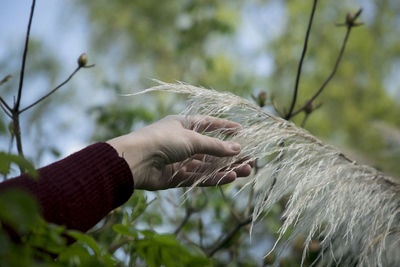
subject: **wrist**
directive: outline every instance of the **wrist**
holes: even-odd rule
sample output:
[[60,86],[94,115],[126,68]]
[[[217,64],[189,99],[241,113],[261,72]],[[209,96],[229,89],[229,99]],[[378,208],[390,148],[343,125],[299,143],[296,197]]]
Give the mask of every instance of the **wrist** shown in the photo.
[[134,132],[127,135],[122,136],[111,139],[106,142],[110,145],[117,151],[118,155],[126,161],[129,167],[133,177],[134,181],[134,185],[135,189],[142,189],[144,188],[142,179],[144,175],[143,174],[145,170],[151,163],[151,156],[149,152],[151,151],[151,144],[148,144],[148,138],[144,135],[140,133]]

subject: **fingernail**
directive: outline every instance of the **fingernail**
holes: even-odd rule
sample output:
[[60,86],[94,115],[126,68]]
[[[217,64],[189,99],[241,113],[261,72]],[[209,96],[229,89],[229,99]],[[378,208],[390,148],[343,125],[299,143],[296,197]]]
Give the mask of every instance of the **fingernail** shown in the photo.
[[229,146],[231,149],[231,150],[236,151],[240,151],[241,149],[241,148],[240,144],[233,142],[231,142]]

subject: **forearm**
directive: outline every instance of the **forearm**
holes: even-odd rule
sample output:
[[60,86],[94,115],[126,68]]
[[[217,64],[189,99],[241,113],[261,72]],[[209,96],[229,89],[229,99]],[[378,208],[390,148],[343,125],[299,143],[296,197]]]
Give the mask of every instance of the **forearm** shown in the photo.
[[133,191],[133,179],[129,166],[123,158],[120,158],[114,148],[105,143],[96,143],[59,161],[38,170],[39,176],[37,181],[25,175],[10,179],[0,184],[0,191],[7,190],[15,187],[25,189],[32,193],[37,199],[41,207],[43,216],[47,221],[65,226],[70,229],[76,229],[82,231],[86,231],[92,227],[112,210],[121,205],[128,200]]

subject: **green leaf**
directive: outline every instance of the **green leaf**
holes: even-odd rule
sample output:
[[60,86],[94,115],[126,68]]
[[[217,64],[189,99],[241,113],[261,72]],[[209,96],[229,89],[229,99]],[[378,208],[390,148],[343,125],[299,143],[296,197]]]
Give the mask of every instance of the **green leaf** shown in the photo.
[[29,194],[21,190],[17,190],[16,189],[5,191],[0,193],[0,221],[3,222],[13,229],[19,234],[22,235],[34,229],[38,222],[40,217],[39,209],[36,200]]
[[139,232],[144,236],[148,238],[153,238],[153,237],[155,234],[156,233],[150,230],[140,230]]
[[58,260],[61,262],[65,262],[70,263],[68,264],[72,266],[76,266],[81,265],[82,261],[87,261],[91,256],[87,250],[81,245],[77,243],[74,243],[74,244],[65,249],[64,251],[59,254]]
[[66,247],[67,242],[64,236],[61,235],[65,232],[65,227],[56,225],[50,224],[41,219],[37,226],[27,238],[28,244],[38,249],[42,249],[42,250],[57,254],[64,250]]
[[101,253],[101,251],[97,243],[92,237],[88,235],[77,231],[72,230],[68,230],[68,235],[72,237],[78,241],[79,242],[89,247],[93,250],[95,254],[100,255]]
[[18,155],[10,154],[4,152],[0,152],[0,172],[1,174],[6,175],[10,173],[11,168],[11,164],[13,163],[19,166],[19,168],[23,170],[25,173],[29,174],[32,178],[36,179],[38,176],[38,174],[35,168],[32,163],[23,157]]
[[168,234],[159,234],[154,236],[154,241],[155,241],[161,245],[168,246],[180,246],[180,245],[176,239],[175,236]]
[[129,226],[121,224],[117,224],[112,227],[112,228],[114,231],[120,234],[125,236],[136,237],[138,236],[136,229],[133,228]]

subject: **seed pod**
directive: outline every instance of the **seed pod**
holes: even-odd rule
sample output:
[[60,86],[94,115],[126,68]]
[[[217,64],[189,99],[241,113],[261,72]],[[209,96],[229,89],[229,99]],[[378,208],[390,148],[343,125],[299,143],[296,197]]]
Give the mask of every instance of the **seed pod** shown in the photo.
[[305,108],[304,111],[308,114],[310,114],[314,109],[312,103],[308,103]]
[[81,67],[85,67],[87,65],[88,57],[86,53],[82,53],[78,59],[78,66]]

